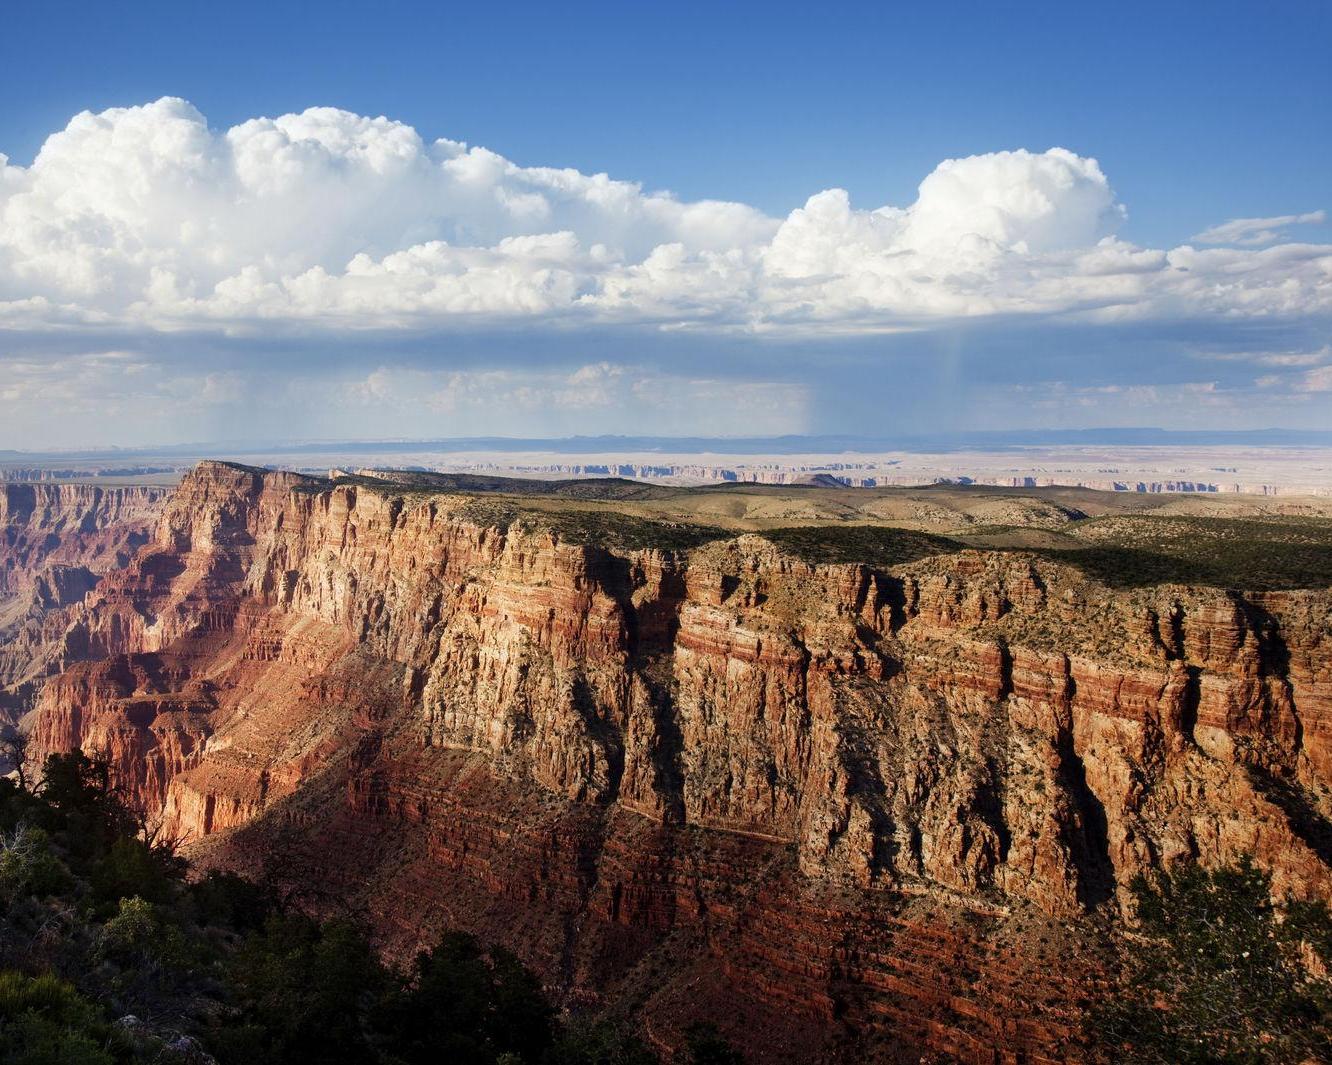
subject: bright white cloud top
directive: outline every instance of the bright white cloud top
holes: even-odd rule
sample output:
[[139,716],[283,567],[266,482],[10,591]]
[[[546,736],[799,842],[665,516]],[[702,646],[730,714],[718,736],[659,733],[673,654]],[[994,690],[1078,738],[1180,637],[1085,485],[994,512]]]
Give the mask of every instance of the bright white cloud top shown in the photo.
[[84,325],[163,331],[451,330],[492,322],[540,322],[570,327],[607,322],[773,334],[911,329],[991,315],[1055,315],[1095,321],[1313,315],[1332,311],[1332,245],[1275,243],[1283,227],[1322,219],[1321,213],[1233,221],[1198,236],[1209,248],[1142,249],[1114,235],[1125,213],[1097,162],[1062,149],[1002,152],[944,161],[920,183],[918,199],[907,207],[856,208],[839,188],[820,192],[782,220],[735,202],[687,202],[600,174],[518,165],[486,149],[444,140],[429,142],[402,123],[322,107],[215,131],[187,101],[166,97],[148,105],[78,115],[48,139],[30,168],[0,161],[0,324],[14,330],[51,330]]

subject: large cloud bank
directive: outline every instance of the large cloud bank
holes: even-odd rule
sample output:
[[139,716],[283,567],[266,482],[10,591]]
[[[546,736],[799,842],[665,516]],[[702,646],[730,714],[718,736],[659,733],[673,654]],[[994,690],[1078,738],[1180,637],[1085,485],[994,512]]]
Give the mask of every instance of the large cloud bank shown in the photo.
[[1114,236],[1124,213],[1097,162],[1062,149],[1005,152],[944,161],[920,183],[917,201],[903,208],[857,209],[843,190],[822,191],[782,220],[735,202],[687,202],[603,175],[517,165],[484,148],[424,138],[404,124],[322,107],[217,131],[186,101],[166,97],[148,105],[79,115],[47,141],[29,168],[0,161],[0,328],[47,331],[82,325],[151,330],[444,330],[494,322],[619,323],[776,333],[875,332],[992,315],[1058,315],[1084,319],[1303,316],[1332,310],[1332,246],[1275,242],[1274,226],[1319,219],[1312,215],[1245,221],[1204,235],[1234,245],[1143,249]]

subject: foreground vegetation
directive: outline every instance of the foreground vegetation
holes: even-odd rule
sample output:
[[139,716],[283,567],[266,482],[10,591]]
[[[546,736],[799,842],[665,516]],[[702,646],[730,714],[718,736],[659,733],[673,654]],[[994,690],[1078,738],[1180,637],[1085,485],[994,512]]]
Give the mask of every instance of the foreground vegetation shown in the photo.
[[[656,1065],[657,1057],[632,1033],[605,1023],[579,1026],[560,1020],[536,979],[512,954],[460,933],[447,934],[404,973],[381,962],[365,930],[352,918],[322,921],[286,905],[275,891],[218,872],[190,882],[185,863],[112,793],[104,767],[77,753],[48,759],[39,788],[0,778],[0,1065],[116,1065],[152,1062],[158,1065],[298,1065]],[[694,1029],[679,1060],[690,1065],[738,1065],[743,1059],[709,1029]]]
[[1117,986],[1089,1016],[1089,1033],[1102,1061],[1159,1065],[1260,1065],[1332,1061],[1332,924],[1326,904],[1291,901],[1283,905],[1273,904],[1269,877],[1245,860],[1236,866],[1210,871],[1192,865],[1138,879],[1133,886],[1137,925],[1120,936],[1122,963]]

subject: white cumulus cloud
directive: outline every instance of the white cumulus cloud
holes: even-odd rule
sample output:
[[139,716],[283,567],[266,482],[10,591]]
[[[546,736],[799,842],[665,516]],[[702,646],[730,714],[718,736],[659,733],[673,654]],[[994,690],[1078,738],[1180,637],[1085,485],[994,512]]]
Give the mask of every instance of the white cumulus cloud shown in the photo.
[[1282,225],[1321,220],[1321,213],[1227,222],[1196,239],[1236,247],[1156,249],[1138,247],[1114,235],[1124,212],[1098,162],[1063,149],[1000,152],[941,162],[921,183],[913,204],[858,209],[842,189],[819,192],[782,220],[740,203],[689,202],[602,174],[518,165],[484,148],[428,139],[404,123],[327,108],[247,121],[221,132],[183,99],[165,98],[143,106],[80,114],[48,139],[30,167],[0,161],[0,329],[59,330],[91,325],[152,332],[203,331],[440,330],[492,322],[548,322],[576,328],[602,322],[776,333],[821,330],[873,332],[990,315],[1069,315],[1116,319],[1306,315],[1332,310],[1332,246],[1273,243]]

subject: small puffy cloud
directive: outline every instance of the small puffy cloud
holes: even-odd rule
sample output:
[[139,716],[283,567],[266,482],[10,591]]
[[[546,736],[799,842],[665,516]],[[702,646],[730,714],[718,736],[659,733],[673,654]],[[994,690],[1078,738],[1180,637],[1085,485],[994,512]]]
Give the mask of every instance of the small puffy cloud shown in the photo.
[[1221,244],[1231,244],[1245,246],[1259,246],[1273,243],[1285,237],[1283,231],[1286,227],[1303,224],[1320,224],[1326,221],[1326,213],[1323,209],[1307,213],[1261,218],[1249,218],[1233,219],[1209,228],[1191,238],[1199,243],[1212,245]]
[[1018,150],[944,161],[921,183],[917,201],[903,214],[902,246],[948,259],[965,251],[982,252],[992,249],[1036,254],[1088,247],[1107,234],[1124,214],[1096,160],[1081,158],[1065,149],[1054,148],[1041,154]]
[[1299,367],[1312,366],[1332,359],[1332,347],[1325,347],[1316,352],[1282,353],[1267,353],[1256,356],[1256,361],[1266,366],[1283,367]]
[[847,193],[839,188],[817,194],[785,220],[769,247],[765,265],[777,276],[793,278],[863,278],[858,296],[888,300],[906,295],[907,263],[914,271],[929,269],[931,282],[990,270],[1008,254],[1038,254],[1093,246],[1123,215],[1097,162],[1057,148],[1038,155],[1024,150],[943,161],[921,184],[916,202],[904,210],[887,207],[872,211],[854,211]]
[[1304,374],[1296,386],[1298,390],[1304,392],[1324,393],[1332,392],[1332,364],[1311,369]]

